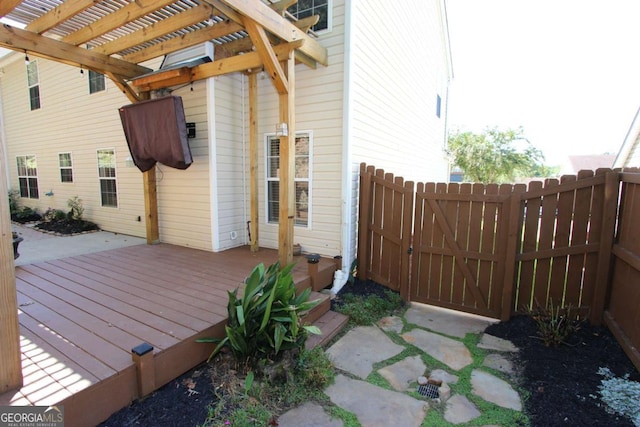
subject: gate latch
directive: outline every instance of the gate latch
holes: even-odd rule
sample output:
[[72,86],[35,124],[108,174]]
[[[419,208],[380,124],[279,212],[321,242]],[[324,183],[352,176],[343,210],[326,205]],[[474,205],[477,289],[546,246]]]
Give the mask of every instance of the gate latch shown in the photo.
[[407,252],[409,255],[412,255],[413,251],[413,248],[411,247],[410,246]]

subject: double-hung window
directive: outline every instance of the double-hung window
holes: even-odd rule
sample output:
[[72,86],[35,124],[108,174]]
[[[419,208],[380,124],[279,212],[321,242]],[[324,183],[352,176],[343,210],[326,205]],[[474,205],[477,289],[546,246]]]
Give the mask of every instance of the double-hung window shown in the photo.
[[[308,227],[310,223],[311,187],[311,166],[312,132],[298,132],[295,139],[295,175],[294,179],[295,191],[295,212],[294,223],[298,226]],[[280,164],[280,138],[275,135],[266,135],[266,154],[267,218],[268,223],[279,223]]]
[[59,159],[60,179],[62,183],[73,183],[73,177],[72,159],[70,151],[65,153],[59,153],[58,155]]
[[105,78],[104,74],[98,73],[89,69],[88,75],[89,85],[89,93],[92,94],[101,91],[105,91]]
[[30,61],[27,65],[27,79],[29,91],[30,105],[30,110],[38,110],[41,106],[40,101],[39,82],[38,69],[36,61]]
[[39,197],[37,170],[37,161],[35,156],[17,156],[17,169],[20,192],[20,196],[24,198],[38,199]]
[[331,30],[331,4],[332,0],[299,0],[286,10],[299,20],[314,15],[319,15],[319,20],[311,29],[316,32],[326,30]]
[[116,166],[115,149],[102,149],[97,151],[98,165],[98,174],[100,183],[101,205],[107,207],[118,207],[117,195]]

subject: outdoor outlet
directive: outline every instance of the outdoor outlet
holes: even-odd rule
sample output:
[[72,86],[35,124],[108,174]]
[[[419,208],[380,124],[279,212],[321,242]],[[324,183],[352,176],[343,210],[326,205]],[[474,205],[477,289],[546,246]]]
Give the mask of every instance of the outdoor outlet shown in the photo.
[[137,221],[140,222],[141,222],[141,216],[137,216]]
[[236,231],[232,231],[231,230],[230,235],[231,240],[233,240],[237,239],[237,233]]

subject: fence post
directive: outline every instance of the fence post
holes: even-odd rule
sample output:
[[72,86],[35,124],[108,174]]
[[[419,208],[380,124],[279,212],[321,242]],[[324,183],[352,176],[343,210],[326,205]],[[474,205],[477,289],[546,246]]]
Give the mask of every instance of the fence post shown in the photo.
[[369,248],[369,226],[371,219],[371,183],[372,177],[371,173],[367,171],[367,167],[365,163],[360,163],[359,205],[358,241],[357,254],[358,264],[357,275],[360,280],[367,280],[369,268],[368,261],[370,259]]
[[605,181],[603,210],[599,252],[595,288],[591,305],[590,322],[593,325],[601,325],[606,302],[607,295],[610,285],[610,273],[612,258],[612,250],[615,232],[616,220],[616,215],[619,202],[618,198],[619,192],[620,173],[616,172],[610,172],[606,174]]
[[400,280],[400,295],[403,301],[409,302],[410,283],[411,257],[410,250],[412,243],[414,226],[413,228],[414,205],[415,194],[413,181],[409,181],[404,184],[403,199],[403,211],[402,234],[400,249],[401,251]]
[[508,200],[509,212],[507,228],[507,238],[505,243],[506,251],[506,255],[504,273],[501,310],[501,321],[508,321],[512,315],[513,309],[514,294],[515,290],[514,286],[516,262],[517,243],[519,239],[519,235],[521,220],[520,209],[521,195],[522,189],[519,187],[514,187],[514,191]]

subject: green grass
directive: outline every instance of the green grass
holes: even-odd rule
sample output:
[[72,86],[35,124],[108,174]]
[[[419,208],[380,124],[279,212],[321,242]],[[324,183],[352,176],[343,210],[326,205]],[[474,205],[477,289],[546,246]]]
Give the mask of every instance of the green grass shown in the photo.
[[399,294],[389,290],[385,290],[385,299],[376,295],[362,296],[358,295],[348,294],[343,297],[343,304],[336,310],[350,317],[350,325],[371,325],[376,323],[384,317],[398,313],[403,308],[403,303]]

